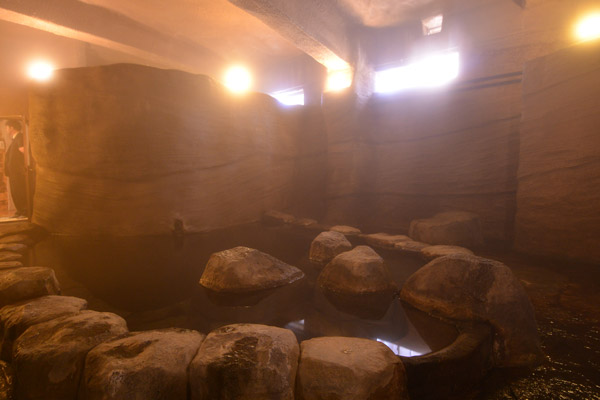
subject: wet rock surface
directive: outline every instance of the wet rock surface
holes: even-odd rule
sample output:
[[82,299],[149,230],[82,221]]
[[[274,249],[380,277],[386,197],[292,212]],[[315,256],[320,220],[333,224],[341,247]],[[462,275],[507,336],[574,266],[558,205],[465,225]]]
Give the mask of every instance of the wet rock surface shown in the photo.
[[29,327],[15,342],[13,350],[13,366],[17,383],[15,391],[17,399],[33,399],[60,400],[76,398],[80,379],[83,371],[85,357],[92,348],[103,342],[124,334],[128,331],[125,321],[120,317],[114,314],[91,311],[83,311],[75,315],[63,317]]
[[377,318],[383,315],[392,300],[396,287],[392,280],[390,272],[381,257],[371,248],[367,246],[357,246],[353,250],[340,254],[324,267],[317,280],[318,285],[328,299],[342,311],[368,318]]
[[299,352],[298,343],[293,333],[286,329],[254,324],[237,324],[223,327],[211,332],[205,339],[190,366],[191,400],[207,399],[276,400],[294,400],[294,388]]
[[39,296],[60,294],[60,289],[53,270],[49,268],[41,267],[22,267],[24,268],[9,269],[0,271],[0,306],[3,306]]
[[522,367],[535,366],[544,360],[540,348],[533,308],[522,286],[509,268],[500,262],[467,255],[450,255],[433,260],[413,274],[405,283],[401,292],[401,299],[415,307],[424,311],[447,318],[466,320],[489,321],[495,329],[494,350],[493,348],[495,365],[506,367]]
[[432,246],[426,243],[410,240],[406,241],[402,241],[395,244],[394,247],[395,250],[407,253],[414,254],[420,254],[422,249]]
[[0,251],[7,251],[14,252],[22,254],[26,252],[29,247],[27,245],[19,243],[11,243],[7,244],[0,244]]
[[279,260],[272,256],[254,249],[242,246],[216,253],[210,257],[199,283],[206,288],[219,293],[246,293],[279,287],[296,281],[304,277],[304,273],[300,270]]
[[457,211],[450,211],[437,214],[431,218],[414,220],[410,223],[409,235],[412,239],[435,245],[453,245],[469,247],[477,247],[483,245],[483,239],[479,217],[475,214],[467,212]]
[[9,360],[12,358],[12,346],[14,341],[30,326],[64,316],[76,314],[81,311],[87,308],[87,301],[83,299],[67,296],[44,296],[28,301],[19,303],[12,305],[8,305],[0,309],[0,346],[2,359]]
[[22,262],[20,261],[3,261],[5,262],[0,262],[0,270],[4,270],[11,269],[20,268],[24,266]]
[[10,365],[3,361],[0,361],[0,399],[5,400],[14,400],[14,374],[12,369]]
[[327,231],[319,234],[313,241],[310,248],[309,259],[318,264],[326,264],[339,254],[353,249],[351,243],[347,240],[345,235],[339,232],[331,231]]
[[0,251],[0,262],[17,261],[22,259],[23,255],[22,254],[10,251]]
[[351,237],[360,235],[362,233],[360,229],[353,227],[345,225],[335,225],[330,228],[330,231],[339,232],[345,235],[346,236]]
[[316,400],[320,399],[335,400],[387,400],[392,399],[407,400],[406,381],[404,368],[399,358],[387,347],[381,343],[367,339],[340,337],[322,337],[301,342],[301,355],[298,369],[297,394],[297,399],[306,400]]
[[205,336],[195,331],[176,329],[131,333],[123,338],[100,344],[90,351],[86,358],[80,397],[89,400],[103,399],[159,400],[187,400],[188,367]]

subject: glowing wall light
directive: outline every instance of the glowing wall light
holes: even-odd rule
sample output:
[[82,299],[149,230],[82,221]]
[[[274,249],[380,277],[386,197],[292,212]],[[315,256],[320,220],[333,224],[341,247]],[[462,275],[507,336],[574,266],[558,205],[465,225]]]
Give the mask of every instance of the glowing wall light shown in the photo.
[[431,87],[443,85],[451,81],[457,77],[459,72],[459,54],[456,52],[428,57],[418,62],[404,66],[376,72],[375,77],[375,92],[382,93],[396,92],[402,90],[423,87]]
[[600,12],[592,14],[585,17],[579,21],[576,27],[576,35],[578,39],[585,41],[592,40],[600,38]]
[[252,85],[252,77],[250,71],[244,67],[240,66],[233,66],[226,71],[224,79],[224,83],[227,88],[231,91],[235,93],[243,93],[249,91]]
[[338,91],[350,87],[352,83],[353,77],[353,73],[352,68],[348,66],[347,68],[336,70],[329,70],[328,72],[326,86],[325,91]]
[[27,76],[34,80],[42,82],[47,81],[52,77],[54,69],[53,65],[46,61],[40,61],[35,61],[28,65],[27,70]]

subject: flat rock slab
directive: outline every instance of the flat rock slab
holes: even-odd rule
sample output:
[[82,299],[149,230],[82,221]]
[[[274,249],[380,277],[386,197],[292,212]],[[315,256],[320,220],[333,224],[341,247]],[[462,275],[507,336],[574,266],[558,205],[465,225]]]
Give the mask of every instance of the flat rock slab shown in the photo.
[[362,235],[362,237],[366,242],[370,246],[388,249],[393,249],[397,243],[411,240],[411,238],[405,235],[392,235],[385,233],[376,233],[372,234]]
[[79,298],[67,296],[56,296],[52,295],[41,297],[28,301],[6,306],[0,309],[0,346],[2,359],[11,361],[12,357],[12,350],[13,342],[30,326],[64,316],[69,315],[74,315],[87,308],[87,301]]
[[188,367],[205,337],[206,336],[196,331],[179,329],[161,330],[130,333],[125,337],[100,344],[90,351],[86,358],[83,378],[79,398],[90,400],[126,399],[131,400],[186,400],[188,389]]
[[494,327],[495,333],[493,349],[495,364],[504,367],[527,367],[535,365],[542,361],[542,357],[533,308],[529,299],[520,283],[507,266],[499,262],[469,255],[456,254],[437,258],[414,273],[404,284],[401,293],[402,300],[425,312],[446,318],[464,320],[487,321]]
[[0,251],[0,262],[2,262],[17,261],[22,260],[23,256],[22,254],[10,251]]
[[475,255],[472,251],[466,248],[458,246],[442,245],[434,245],[432,246],[425,247],[420,250],[422,256],[428,261],[430,261],[436,258],[454,254]]
[[18,261],[3,261],[5,262],[0,262],[0,271],[3,270],[19,268],[21,268],[24,266],[22,262]]
[[28,235],[19,233],[19,234],[10,235],[8,236],[0,237],[0,244],[16,244],[14,243],[29,245],[33,244],[33,241]]
[[392,300],[396,287],[392,280],[390,272],[383,260],[373,249],[367,246],[358,246],[352,250],[340,254],[324,267],[317,280],[317,284],[326,296],[335,306],[343,311],[366,317],[384,313]]
[[9,269],[0,271],[0,306],[11,304],[24,300],[42,296],[60,294],[59,284],[52,269],[43,267],[22,267],[24,268]]
[[358,236],[362,233],[360,229],[354,227],[343,225],[335,225],[329,229],[330,231],[339,232],[349,237]]
[[301,270],[258,250],[240,246],[235,248],[215,253],[210,257],[199,283],[206,288],[219,293],[249,293],[267,289],[271,289],[289,284],[303,278],[304,274]]
[[411,240],[405,241],[399,242],[395,244],[394,249],[400,252],[412,254],[420,254],[422,249],[423,249],[432,245],[425,243]]
[[210,333],[202,344],[190,367],[191,400],[229,399],[252,400],[293,400],[299,352],[299,347],[295,336],[291,330],[256,324],[235,324],[220,328]]
[[0,251],[8,251],[23,254],[27,251],[29,247],[27,245],[19,243],[10,243],[8,244],[0,244]]
[[309,259],[313,262],[319,264],[326,264],[339,254],[352,250],[352,244],[347,240],[345,235],[339,232],[331,231],[327,231],[319,234],[312,242],[310,248]]
[[0,238],[7,236],[21,233],[25,233],[32,232],[39,228],[38,226],[27,221],[23,222],[18,222],[4,223],[0,224]]
[[15,341],[13,355],[13,365],[17,382],[16,389],[17,399],[40,399],[54,400],[75,399],[82,374],[86,355],[93,348],[101,343],[117,337],[128,332],[126,322],[120,317],[111,313],[103,313],[86,310],[74,315],[62,317],[31,326]]
[[271,210],[264,213],[262,217],[262,220],[265,225],[272,226],[278,226],[288,224],[292,224],[296,219],[293,215],[273,210]]
[[332,400],[387,400],[391,399],[408,400],[405,371],[400,359],[387,347],[381,343],[366,339],[342,337],[322,337],[301,342],[301,355],[298,371],[297,398],[304,400],[319,400],[323,399]]
[[412,239],[435,245],[453,245],[471,247],[477,247],[483,245],[483,239],[480,221],[478,215],[473,213],[458,211],[451,211],[437,214],[430,218],[413,220],[410,225],[409,231],[409,235]]

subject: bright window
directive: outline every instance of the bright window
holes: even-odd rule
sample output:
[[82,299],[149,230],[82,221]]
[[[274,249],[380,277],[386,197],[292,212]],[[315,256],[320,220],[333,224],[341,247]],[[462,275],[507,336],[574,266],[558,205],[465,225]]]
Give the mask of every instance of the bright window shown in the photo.
[[443,15],[440,14],[426,19],[422,20],[423,34],[427,36],[439,33],[442,31],[443,21]]
[[375,77],[375,92],[380,93],[386,93],[395,92],[408,89],[440,86],[450,82],[458,76],[459,68],[459,53],[453,52],[428,57],[408,65],[376,72]]
[[304,105],[304,92],[303,88],[292,88],[271,93],[270,95],[276,99],[281,103],[288,106],[295,105]]

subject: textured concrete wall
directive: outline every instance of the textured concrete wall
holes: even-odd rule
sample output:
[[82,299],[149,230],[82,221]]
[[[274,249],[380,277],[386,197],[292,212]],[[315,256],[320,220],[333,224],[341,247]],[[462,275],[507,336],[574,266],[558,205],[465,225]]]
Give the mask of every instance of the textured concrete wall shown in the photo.
[[325,145],[319,111],[312,108],[283,109],[270,97],[258,94],[235,98],[210,78],[180,72],[126,64],[111,66],[60,70],[53,82],[32,88],[30,108],[32,152],[37,162],[37,185],[33,221],[53,232],[69,234],[98,234],[131,235],[169,233],[176,219],[181,219],[188,231],[202,231],[254,221],[267,209],[288,210],[301,215],[318,216],[323,203],[325,158]]
[[[369,230],[389,230],[406,231],[412,219],[426,217],[445,210],[462,210],[475,212],[482,217],[484,235],[489,241],[510,239],[513,227],[518,149],[518,136],[520,83],[504,83],[499,86],[461,90],[402,94],[388,97],[376,97],[354,114],[345,108],[352,108],[351,100],[337,97],[328,99],[331,104],[326,108],[329,141],[328,216],[332,222],[344,222],[355,223]],[[343,115],[353,116],[351,121],[340,121]]]
[[531,254],[566,257],[600,263],[600,42],[579,45],[527,63],[524,70],[523,93],[523,109],[518,180],[516,231],[515,245],[518,250]]

